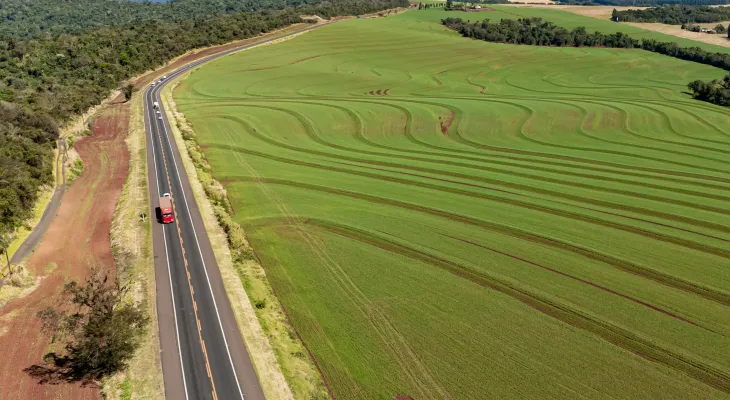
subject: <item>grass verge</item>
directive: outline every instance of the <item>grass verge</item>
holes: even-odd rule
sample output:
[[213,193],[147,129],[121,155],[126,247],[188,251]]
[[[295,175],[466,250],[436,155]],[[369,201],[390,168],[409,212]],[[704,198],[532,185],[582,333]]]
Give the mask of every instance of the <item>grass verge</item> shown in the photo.
[[142,106],[142,96],[136,95],[130,100],[131,114],[126,142],[130,155],[129,171],[121,197],[116,207],[110,235],[113,255],[120,279],[131,284],[130,300],[143,303],[150,317],[149,331],[136,355],[131,361],[126,371],[104,381],[102,394],[108,399],[164,399],[164,387],[159,350],[159,338],[155,303],[156,293],[150,220],[141,221],[139,214],[149,208],[144,124]]
[[282,307],[268,283],[264,270],[258,262],[242,228],[233,219],[229,213],[231,209],[223,186],[213,178],[211,169],[195,139],[195,133],[185,120],[183,115],[177,112],[172,96],[173,85],[164,90],[162,100],[171,122],[174,138],[181,152],[184,164],[203,218],[238,325],[251,357],[267,399],[304,399],[329,398],[328,393],[313,362],[306,356],[307,351],[288,321]]

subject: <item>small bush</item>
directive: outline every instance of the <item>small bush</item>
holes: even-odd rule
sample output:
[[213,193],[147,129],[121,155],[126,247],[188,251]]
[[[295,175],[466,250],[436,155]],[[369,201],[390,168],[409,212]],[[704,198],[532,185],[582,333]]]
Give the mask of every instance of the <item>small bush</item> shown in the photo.
[[22,265],[13,267],[12,272],[7,281],[9,285],[20,288],[25,288],[33,286],[35,282],[32,272],[25,267],[27,266]]

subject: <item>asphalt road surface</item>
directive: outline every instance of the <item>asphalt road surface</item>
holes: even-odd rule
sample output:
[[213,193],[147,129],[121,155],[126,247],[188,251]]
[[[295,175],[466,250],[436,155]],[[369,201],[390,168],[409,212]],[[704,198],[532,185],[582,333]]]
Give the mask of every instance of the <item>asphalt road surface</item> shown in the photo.
[[[190,63],[171,73],[155,87],[148,86],[143,92],[147,149],[150,209],[147,213],[153,226],[153,238],[161,355],[166,399],[178,399],[263,400],[264,395],[234,317],[201,216],[164,111],[157,113],[152,103],[157,102],[162,106],[159,96],[160,91],[172,78],[213,59],[303,31],[236,48]],[[156,209],[163,192],[172,194],[175,222],[162,225],[156,219]]]

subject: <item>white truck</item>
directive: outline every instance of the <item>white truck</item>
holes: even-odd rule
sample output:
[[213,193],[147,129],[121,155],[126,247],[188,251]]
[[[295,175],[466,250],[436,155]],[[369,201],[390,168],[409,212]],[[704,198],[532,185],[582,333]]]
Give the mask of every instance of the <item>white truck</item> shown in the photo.
[[153,104],[153,108],[156,109],[160,108],[159,107],[159,103],[158,102],[154,102]]

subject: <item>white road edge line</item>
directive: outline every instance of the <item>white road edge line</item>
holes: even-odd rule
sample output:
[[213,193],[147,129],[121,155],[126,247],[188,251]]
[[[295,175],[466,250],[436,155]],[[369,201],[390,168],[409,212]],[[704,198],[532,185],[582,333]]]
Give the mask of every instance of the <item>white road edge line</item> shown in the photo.
[[[240,385],[237,372],[235,368],[222,324],[214,295],[207,271],[207,267],[204,260],[190,211],[185,194],[183,189],[182,194],[188,212],[188,216],[190,220],[199,254],[203,265],[207,283],[210,291],[216,313],[217,318],[226,349],[227,353],[241,399],[245,400]],[[302,31],[289,34],[279,38],[273,38],[263,42],[243,47],[230,52],[215,55],[187,65],[180,68],[170,75],[169,79],[181,74],[192,68],[218,58],[261,45],[277,39],[281,39],[298,33],[302,33],[314,29],[313,27]],[[171,153],[175,171],[182,188],[182,182],[171,145],[170,139],[164,122],[168,122],[166,114],[162,113],[164,119],[162,125]],[[146,93],[151,93],[153,102],[156,94],[159,97],[159,92],[170,80],[166,80],[154,89],[147,89]],[[183,381],[185,386],[184,370],[183,372]],[[155,162],[155,171],[157,175],[156,160]],[[178,348],[180,348],[179,337],[178,335]],[[185,385],[186,398],[187,400],[187,388]],[[180,350],[181,366],[182,368],[182,358]],[[177,331],[177,319],[175,314],[176,326]],[[153,144],[153,159],[155,154]],[[165,241],[166,254],[168,253]],[[169,270],[169,257],[168,259],[168,272]],[[160,98],[156,99],[160,102]],[[162,110],[162,103],[160,107]]]
[[[171,277],[171,273],[168,250],[166,243],[166,235],[163,225],[162,229],[164,246],[168,272],[168,276],[170,285],[174,320],[178,351],[180,362],[181,373],[184,386],[185,398],[187,400],[189,399],[185,375],[185,370],[182,357],[177,317],[176,312],[177,314],[174,297],[174,291]],[[145,118],[148,122],[148,126],[150,129],[150,137],[152,141],[152,147],[155,176],[156,177],[155,184],[158,193],[158,197],[160,196],[158,171],[157,167],[154,140],[152,136],[152,128],[147,105],[147,97],[150,92],[148,88],[145,92],[145,97],[143,105],[143,110],[145,113]]]
[[[222,324],[217,306],[214,293],[209,278],[206,265],[202,254],[194,224],[188,203],[183,188],[182,193],[185,204],[188,211],[188,215],[196,242],[197,247],[203,267],[206,279],[213,303],[220,329],[226,348],[227,353],[237,386],[241,399],[244,400],[244,396],[241,389],[237,372],[235,368]],[[166,129],[165,122],[168,122],[165,114],[162,125],[164,133],[167,138],[167,143],[170,150],[175,172],[182,188],[182,180],[179,174],[179,170],[176,163],[174,151],[172,150],[170,138]],[[152,93],[157,95],[156,100],[160,103],[159,93],[160,89]],[[163,107],[161,103],[159,107]]]

